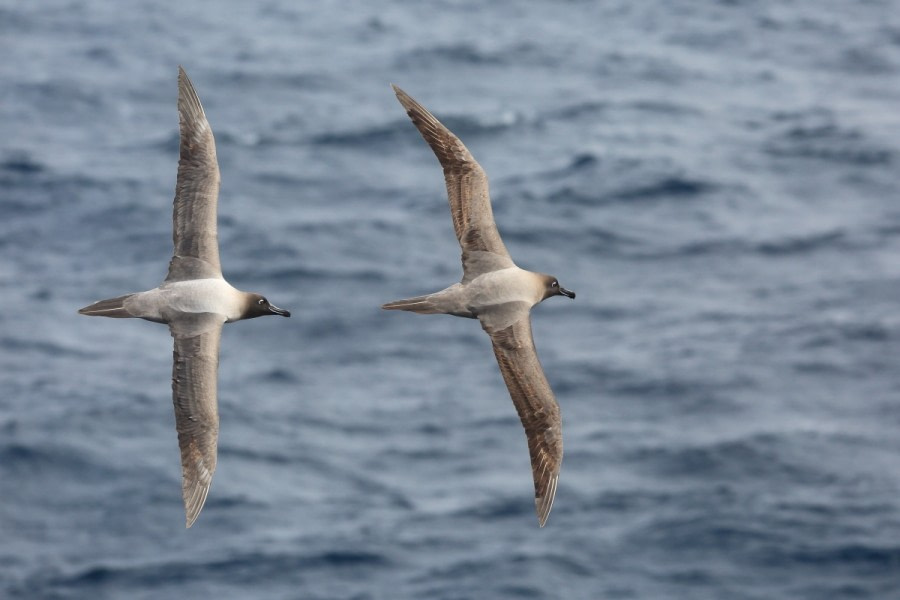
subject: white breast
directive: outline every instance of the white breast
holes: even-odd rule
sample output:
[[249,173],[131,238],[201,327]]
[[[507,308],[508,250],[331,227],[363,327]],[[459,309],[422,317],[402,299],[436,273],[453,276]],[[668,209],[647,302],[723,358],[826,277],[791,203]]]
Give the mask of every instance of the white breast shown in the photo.
[[239,319],[244,295],[221,278],[177,282],[167,286],[168,304],[170,308],[179,312],[192,313],[212,313],[224,315],[229,321]]
[[222,279],[216,278],[166,283],[157,288],[134,295],[128,302],[128,310],[137,316],[152,320],[166,322],[178,313],[211,313],[223,315],[229,322],[240,318],[243,306],[243,294]]
[[542,284],[534,274],[514,266],[509,268],[494,271],[481,275],[467,285],[468,299],[470,306],[477,307],[520,301],[533,305],[540,301],[543,294]]

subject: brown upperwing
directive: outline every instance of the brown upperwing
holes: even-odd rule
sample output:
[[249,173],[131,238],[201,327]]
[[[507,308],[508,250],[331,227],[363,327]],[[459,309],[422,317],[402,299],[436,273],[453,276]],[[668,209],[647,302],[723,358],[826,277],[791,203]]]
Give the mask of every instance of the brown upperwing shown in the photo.
[[[496,227],[491,206],[487,176],[462,142],[426,109],[397,86],[392,86],[400,102],[404,107],[412,121],[435,154],[443,168],[453,224],[456,236],[463,251],[463,264],[466,275],[464,282],[481,273],[470,273],[472,268],[492,270],[512,265],[512,261]],[[467,257],[467,253],[490,253],[495,256]]]

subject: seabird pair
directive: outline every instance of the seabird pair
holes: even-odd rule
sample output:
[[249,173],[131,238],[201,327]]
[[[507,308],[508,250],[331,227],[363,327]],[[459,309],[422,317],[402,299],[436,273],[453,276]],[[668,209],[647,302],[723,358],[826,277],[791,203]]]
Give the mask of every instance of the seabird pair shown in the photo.
[[[100,301],[79,310],[82,315],[142,319],[168,324],[174,340],[173,396],[183,473],[183,492],[187,528],[193,524],[205,502],[215,468],[218,427],[216,384],[220,338],[223,323],[269,315],[291,316],[259,294],[239,291],[224,280],[219,261],[216,218],[219,178],[214,138],[195,90],[183,69],[179,67],[180,156],[174,203],[173,226],[174,250],[166,280],[158,288]],[[530,324],[530,308],[556,294],[575,298],[575,293],[563,288],[555,277],[523,270],[514,264],[502,241],[493,218],[486,174],[461,141],[427,110],[396,86],[392,86],[399,100],[443,167],[455,233],[462,249],[463,279],[442,291],[385,304],[384,309],[477,318],[490,337],[498,364],[526,433],[533,471],[536,510],[540,526],[544,526],[555,496],[562,456],[560,410],[537,357]]]

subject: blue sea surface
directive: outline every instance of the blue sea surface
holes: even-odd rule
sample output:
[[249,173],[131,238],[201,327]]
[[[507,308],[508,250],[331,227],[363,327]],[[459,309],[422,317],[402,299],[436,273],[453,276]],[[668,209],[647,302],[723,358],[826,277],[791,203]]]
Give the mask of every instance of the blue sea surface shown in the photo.
[[[274,599],[900,599],[900,3],[894,0],[542,1],[238,2],[104,2],[97,0],[0,3],[0,598],[53,599],[261,598]],[[222,178],[218,233],[225,276],[238,288],[259,291],[294,316],[228,324],[223,335],[219,379],[219,464],[205,508],[193,528],[185,530],[170,384],[172,341],[165,327],[141,320],[86,319],[75,311],[96,300],[154,287],[163,279],[171,253],[171,207],[178,153],[177,67],[181,63],[194,81],[216,136]],[[475,320],[382,312],[381,303],[442,289],[462,274],[439,165],[395,99],[388,83],[400,85],[460,136],[491,177],[495,219],[519,266],[554,274],[578,299],[552,298],[532,311],[536,345],[564,416],[565,456],[555,504],[546,528],[538,528],[525,438],[485,335]]]

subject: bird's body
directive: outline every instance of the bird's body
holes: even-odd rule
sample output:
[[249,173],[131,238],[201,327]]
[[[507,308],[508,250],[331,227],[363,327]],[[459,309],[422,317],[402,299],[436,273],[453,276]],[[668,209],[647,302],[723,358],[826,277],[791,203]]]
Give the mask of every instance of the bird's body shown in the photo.
[[275,307],[259,294],[237,290],[223,278],[219,260],[216,221],[219,175],[214,138],[196,92],[183,69],[179,68],[180,156],[173,213],[173,255],[166,280],[154,289],[100,301],[79,310],[83,315],[119,318],[139,318],[168,325],[174,341],[174,359],[172,379],[173,397],[183,473],[183,493],[187,528],[193,524],[204,504],[216,465],[218,430],[217,395],[217,372],[221,331],[224,323],[271,314],[290,316],[289,312]]
[[486,175],[461,141],[422,106],[394,85],[398,99],[437,157],[443,168],[454,229],[462,251],[463,276],[461,281],[438,292],[388,303],[381,307],[388,310],[402,310],[425,314],[444,314],[477,319],[490,337],[500,370],[526,432],[533,471],[536,509],[540,525],[545,524],[555,496],[562,456],[561,422],[558,405],[538,359],[531,333],[530,312],[532,307],[551,296],[562,295],[574,298],[575,293],[561,287],[555,277],[521,269],[513,261],[503,243],[493,218]]
[[[427,312],[438,314],[449,314],[462,317],[476,318],[495,307],[514,302],[526,303],[529,309],[543,300],[544,283],[541,275],[514,266],[483,273],[466,283],[456,283],[443,290],[423,297],[422,309],[427,307]],[[401,307],[390,304],[385,305],[385,309],[396,309]],[[409,308],[403,309],[424,314],[426,310],[413,310]]]
[[176,319],[180,316],[201,313],[211,313],[223,316],[223,322],[233,322],[241,319],[245,309],[246,300],[243,293],[232,286],[222,278],[207,278],[183,281],[167,282],[153,289],[129,295],[122,303],[122,307],[127,313],[128,317],[139,318],[155,322],[166,323]]

